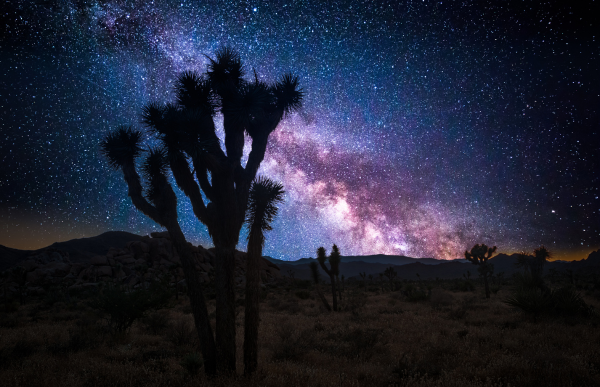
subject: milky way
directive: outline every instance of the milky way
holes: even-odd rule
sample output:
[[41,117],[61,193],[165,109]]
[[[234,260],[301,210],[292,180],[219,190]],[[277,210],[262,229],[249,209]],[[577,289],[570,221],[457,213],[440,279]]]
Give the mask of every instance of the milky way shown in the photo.
[[[282,182],[286,190],[285,201],[267,239],[264,254],[289,260],[314,255],[317,247],[338,244],[343,254],[401,254],[416,257],[456,258],[476,243],[496,244],[502,252],[530,250],[544,244],[560,259],[582,258],[600,246],[600,180],[599,176],[600,118],[599,33],[595,3],[577,8],[556,1],[550,5],[504,1],[497,6],[483,6],[476,2],[315,1],[285,2],[50,1],[6,3],[1,16],[0,210],[1,244],[19,248],[39,248],[55,241],[95,235],[110,229],[144,234],[161,229],[133,208],[121,175],[111,170],[97,148],[100,140],[120,123],[140,127],[140,107],[146,103],[171,101],[174,78],[184,70],[205,71],[207,60],[219,47],[230,46],[239,52],[250,74],[254,69],[262,81],[273,82],[288,70],[298,75],[306,97],[301,111],[284,119],[273,134],[259,173]],[[189,241],[211,246],[205,227],[196,220],[185,197],[179,193],[180,222]],[[243,234],[239,248],[245,250]]]

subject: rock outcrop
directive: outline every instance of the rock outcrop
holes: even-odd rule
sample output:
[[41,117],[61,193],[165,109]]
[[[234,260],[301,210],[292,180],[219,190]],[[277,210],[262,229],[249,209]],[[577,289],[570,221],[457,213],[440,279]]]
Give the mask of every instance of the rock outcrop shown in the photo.
[[[184,274],[180,264],[180,258],[171,243],[168,232],[157,232],[135,241],[131,241],[123,248],[111,248],[106,255],[94,255],[86,262],[70,262],[69,253],[51,247],[41,251],[37,251],[6,271],[2,282],[6,288],[13,292],[24,292],[28,294],[41,294],[47,286],[58,285],[72,289],[81,289],[97,285],[102,282],[113,282],[136,288],[153,280],[162,279],[174,283],[185,284]],[[214,248],[208,249],[190,244],[194,255],[195,265],[203,283],[210,283],[214,277]],[[246,252],[236,251],[235,258],[236,265],[235,274],[235,283],[239,288],[245,285]],[[263,258],[261,268],[261,278],[264,283],[270,283],[281,277],[278,266]]]

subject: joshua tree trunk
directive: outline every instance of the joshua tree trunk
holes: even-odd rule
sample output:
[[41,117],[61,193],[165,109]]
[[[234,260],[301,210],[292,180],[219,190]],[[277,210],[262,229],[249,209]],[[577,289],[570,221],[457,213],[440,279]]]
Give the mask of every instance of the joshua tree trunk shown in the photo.
[[260,260],[262,253],[262,248],[263,240],[259,229],[258,231],[253,229],[249,238],[246,271],[245,317],[244,338],[244,374],[248,375],[256,371],[258,362],[257,356],[258,350],[259,305],[260,289]]
[[187,243],[177,221],[169,223],[167,228],[173,244],[180,258],[185,277],[187,284],[187,289],[195,325],[199,338],[200,346],[207,375],[216,375],[216,348],[213,334],[208,315],[207,307],[205,301],[198,273],[194,265],[192,250]]
[[331,311],[332,309],[324,295],[320,288],[320,284],[316,284],[316,290],[319,297],[327,310],[327,311]]
[[336,284],[335,277],[332,275],[330,275],[332,292],[333,300],[333,309],[334,311],[338,311],[337,304]]
[[488,273],[485,273],[483,277],[485,289],[486,294],[486,298],[490,298],[490,290],[489,286]]
[[215,261],[216,281],[216,331],[217,361],[218,367],[220,372],[228,373],[235,372],[236,366],[236,340],[235,311],[235,294],[234,281],[235,259],[234,255],[235,251],[235,245],[225,247],[221,245],[216,245],[216,257]]

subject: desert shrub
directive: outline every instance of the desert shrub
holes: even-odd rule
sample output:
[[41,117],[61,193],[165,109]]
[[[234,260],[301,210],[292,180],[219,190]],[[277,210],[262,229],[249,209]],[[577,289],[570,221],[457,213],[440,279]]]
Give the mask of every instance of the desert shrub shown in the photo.
[[75,327],[68,329],[68,337],[66,342],[56,341],[46,343],[47,350],[51,353],[56,354],[62,354],[70,352],[76,352],[89,349],[97,348],[102,342],[107,331],[101,326],[97,317],[92,314],[86,314],[75,322]]
[[594,313],[593,308],[587,305],[579,293],[574,288],[570,286],[544,291],[540,288],[528,286],[527,276],[519,276],[517,280],[517,286],[514,290],[512,295],[504,300],[504,303],[514,308],[520,309],[526,313],[536,316],[542,315],[570,317],[591,317]]
[[302,312],[303,308],[299,304],[297,299],[293,298],[290,298],[282,301],[277,299],[269,301],[269,305],[275,309],[280,312],[285,312],[291,314],[297,314]]
[[196,376],[203,365],[202,357],[197,352],[193,352],[188,354],[183,357],[179,364],[186,370],[188,374],[192,376]]
[[11,300],[9,299],[8,301],[4,302],[4,308],[3,308],[6,313],[13,313],[18,311],[20,306],[19,302],[15,300]]
[[313,283],[309,280],[302,280],[296,279],[293,284],[295,288],[302,289],[306,290],[311,288],[312,284]]
[[496,294],[497,294],[501,287],[499,284],[492,284],[491,283],[490,288],[491,293]]
[[19,325],[19,321],[17,317],[13,314],[4,313],[0,313],[0,327],[5,328],[14,328],[18,326]]
[[4,365],[11,364],[19,362],[23,359],[28,357],[34,354],[39,346],[37,343],[25,337],[23,337],[16,341],[14,345],[0,349],[0,368]]
[[424,301],[428,300],[431,293],[431,289],[426,290],[420,287],[418,287],[411,283],[409,283],[404,286],[403,293],[407,298],[411,302],[415,302]]
[[452,307],[448,313],[448,317],[453,320],[459,320],[465,317],[467,312],[467,310],[465,306],[464,305],[460,305],[460,306],[453,308]]
[[552,298],[554,313],[561,316],[576,316],[591,317],[594,313],[593,307],[587,305],[579,293],[575,291],[572,287],[564,287],[556,290],[552,291]]
[[452,305],[454,301],[454,296],[446,291],[439,288],[434,288],[431,292],[430,300],[432,307],[437,309],[445,307],[448,307]]
[[140,289],[128,292],[124,289],[120,287],[110,287],[106,289],[94,300],[90,304],[90,306],[108,315],[107,321],[110,331],[114,333],[122,333],[128,330],[135,320],[142,318],[150,309],[157,309],[164,306],[170,297],[168,291],[157,284],[152,284],[149,289]]
[[355,290],[351,292],[347,295],[346,299],[345,309],[349,311],[354,314],[360,312],[358,311],[365,306],[367,302],[367,297],[364,292]]
[[306,290],[300,290],[295,293],[296,297],[301,298],[299,299],[305,300],[310,298],[310,292]]
[[535,288],[521,288],[523,289],[518,289],[509,297],[504,300],[505,303],[510,306],[521,310],[527,313],[537,315],[549,312],[551,308],[551,298],[539,289]]
[[168,325],[169,321],[169,317],[167,312],[163,310],[159,311],[154,311],[148,314],[140,320],[146,329],[153,334],[156,335],[163,331]]
[[[404,355],[398,360],[397,365],[392,369],[393,379],[398,380],[402,380],[402,386],[407,382],[403,379],[411,380],[424,378],[427,379],[438,379],[443,373],[443,367],[441,359],[434,359],[437,361],[431,361],[434,360],[429,358],[423,359],[419,359]],[[390,385],[395,385],[399,383],[394,382]]]
[[387,348],[380,344],[380,340],[382,337],[381,330],[369,328],[364,329],[360,328],[355,329],[350,331],[343,335],[343,339],[348,345],[344,353],[346,357],[363,359],[368,361],[374,354],[382,352]]
[[307,349],[313,346],[315,342],[314,329],[307,329],[300,332],[297,331],[293,323],[284,318],[276,328],[276,334],[279,340],[274,349],[272,355],[272,360],[279,361],[292,360],[292,361],[300,359]]
[[180,318],[180,319],[175,320],[169,325],[167,333],[168,338],[174,345],[179,346],[187,345],[194,342],[196,338],[192,326],[187,319]]
[[468,291],[474,291],[475,287],[473,283],[469,280],[461,279],[457,279],[451,282],[450,290],[455,291],[467,292]]

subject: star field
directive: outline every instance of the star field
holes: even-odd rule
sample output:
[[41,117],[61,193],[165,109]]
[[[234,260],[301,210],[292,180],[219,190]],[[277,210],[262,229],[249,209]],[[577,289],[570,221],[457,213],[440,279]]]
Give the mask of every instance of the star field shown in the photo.
[[[272,135],[260,173],[282,182],[286,191],[285,202],[267,237],[264,254],[290,260],[314,255],[317,247],[337,243],[344,255],[373,254],[401,254],[415,257],[456,258],[477,243],[497,245],[500,252],[531,250],[543,244],[559,259],[581,259],[600,247],[600,125],[599,24],[592,16],[599,8],[597,3],[504,1],[490,6],[480,2],[386,1],[210,2],[182,1],[44,1],[5,3],[1,16],[0,71],[0,244],[21,249],[41,248],[53,242],[118,230],[144,234],[161,229],[132,206],[121,174],[110,170],[98,147],[102,137],[122,123],[140,127],[140,109],[145,102],[170,102],[176,75],[186,70],[204,71],[216,49],[227,44],[239,52],[250,75],[254,68],[260,79],[271,83],[288,70],[298,75],[306,97],[301,111],[284,119]],[[178,192],[180,222],[188,240],[210,247],[211,241],[204,226],[196,220],[184,195]],[[239,248],[246,249],[243,234]]]

